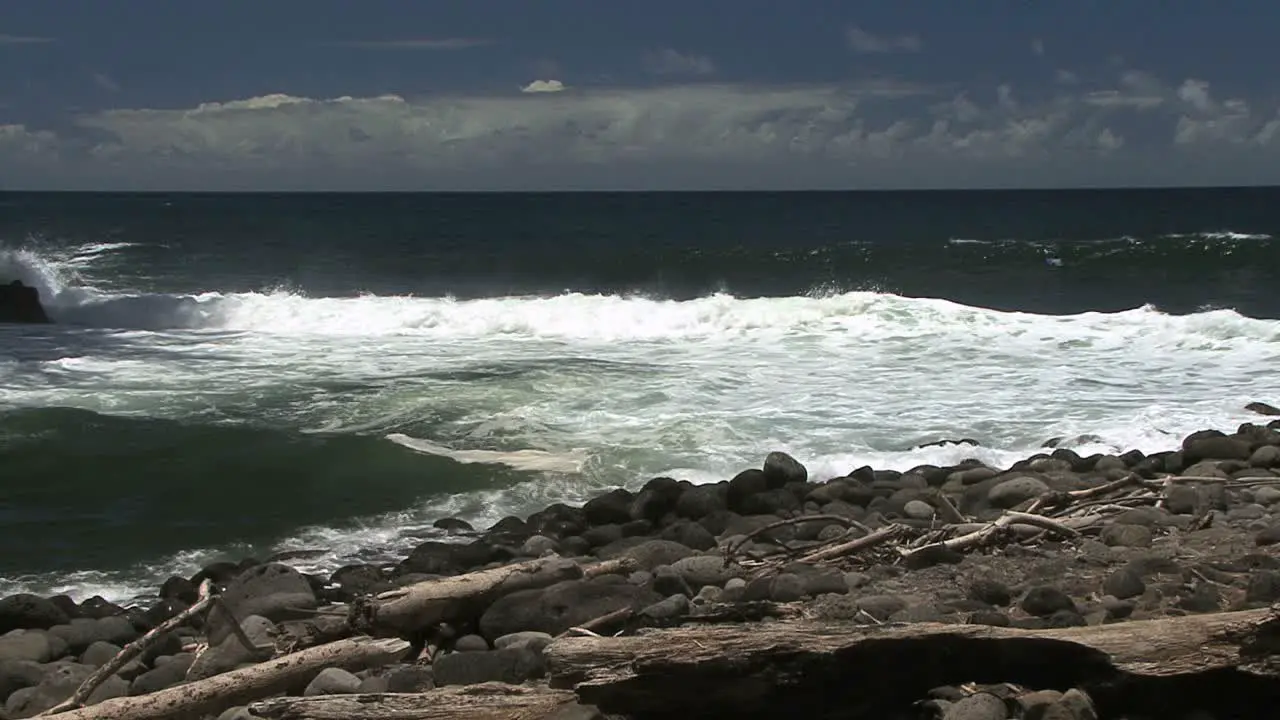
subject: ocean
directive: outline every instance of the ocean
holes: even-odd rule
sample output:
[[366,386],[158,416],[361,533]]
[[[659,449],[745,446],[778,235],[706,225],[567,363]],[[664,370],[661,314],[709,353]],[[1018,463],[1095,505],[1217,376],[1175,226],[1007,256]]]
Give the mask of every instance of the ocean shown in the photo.
[[[1068,443],[1084,452],[1169,449],[1187,432],[1258,419],[1242,408],[1252,400],[1280,403],[1280,188],[1187,190],[775,193],[382,194],[0,194],[0,283],[16,278],[38,287],[55,325],[0,327],[0,595],[21,590],[125,600],[149,594],[169,574],[187,575],[210,560],[305,549],[304,570],[330,570],[350,562],[397,560],[447,515],[478,526],[664,474],[700,483],[726,479],[777,449],[792,453],[820,480],[866,466],[900,469],[973,457],[1003,465],[1037,451],[1048,437],[1090,435]],[[974,438],[980,445],[917,446],[948,438]]]

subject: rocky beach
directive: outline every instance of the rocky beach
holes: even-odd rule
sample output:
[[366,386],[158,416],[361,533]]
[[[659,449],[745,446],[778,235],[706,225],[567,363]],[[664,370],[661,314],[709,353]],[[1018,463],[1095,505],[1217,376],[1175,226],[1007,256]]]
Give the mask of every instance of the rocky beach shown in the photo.
[[[1043,452],[1003,468],[972,461],[899,472],[863,467],[824,482],[812,482],[802,462],[778,451],[725,482],[698,485],[658,476],[634,492],[617,488],[576,507],[560,504],[480,530],[448,516],[435,523],[449,538],[422,544],[395,566],[348,565],[327,576],[304,575],[290,564],[297,555],[217,563],[163,583],[153,604],[123,608],[99,598],[12,596],[0,600],[0,717],[143,718],[540,718],[941,718],[952,720],[1218,719],[1272,717],[1280,692],[1280,614],[1280,431],[1280,421],[1263,419],[1228,432],[1201,430],[1166,452],[1083,456],[1049,442]],[[1260,402],[1250,408],[1263,415],[1280,412]]]

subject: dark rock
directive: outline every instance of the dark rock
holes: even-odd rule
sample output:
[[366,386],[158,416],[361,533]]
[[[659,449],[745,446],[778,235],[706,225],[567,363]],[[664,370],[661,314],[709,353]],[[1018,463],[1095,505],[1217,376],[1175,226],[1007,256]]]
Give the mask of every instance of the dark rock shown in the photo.
[[593,548],[598,547],[605,546],[623,539],[624,535],[621,526],[617,524],[602,524],[591,527],[584,531],[581,537]]
[[439,656],[433,663],[434,680],[437,686],[468,685],[490,682],[500,682],[510,684],[519,684],[545,675],[545,664],[541,655],[533,652],[527,648],[518,648],[482,652],[454,653]]
[[1272,525],[1255,534],[1255,542],[1257,546],[1268,546],[1280,543],[1280,525]]
[[1020,604],[1022,609],[1029,614],[1038,617],[1046,617],[1062,610],[1075,610],[1075,603],[1071,598],[1059,589],[1049,585],[1039,585],[1029,589]]
[[0,704],[14,692],[20,689],[37,685],[41,682],[44,674],[44,668],[37,662],[29,660],[6,660],[0,659]]
[[41,302],[37,288],[25,285],[21,280],[14,280],[6,285],[0,285],[0,323],[41,324],[46,324],[51,322]]
[[144,695],[174,686],[184,681],[188,670],[194,661],[194,656],[189,653],[184,653],[168,657],[169,661],[162,663],[157,663],[154,668],[138,676],[130,683],[129,695]]
[[1146,589],[1146,585],[1141,576],[1131,568],[1125,567],[1116,570],[1106,577],[1102,586],[1103,592],[1121,600],[1142,595]]
[[744,498],[738,508],[739,511],[747,515],[777,515],[785,511],[798,511],[801,507],[801,500],[785,488],[776,488],[757,493]]
[[79,605],[69,596],[64,594],[50,596],[48,600],[65,613],[70,618],[80,617],[80,612]]
[[696,550],[708,550],[716,546],[715,536],[699,523],[680,519],[663,528],[659,535],[661,539],[669,540]]
[[1186,515],[1193,514],[1196,510],[1199,496],[1194,487],[1178,484],[1168,488],[1165,505],[1170,513]]
[[663,596],[683,595],[688,596],[693,595],[693,591],[682,575],[669,565],[662,565],[654,568],[652,582],[653,590]]
[[0,636],[14,629],[47,629],[56,625],[68,623],[70,619],[67,614],[51,601],[33,594],[23,593],[13,595],[0,599]]
[[[221,595],[222,604],[235,616],[237,623],[255,614],[274,622],[309,617],[309,610],[314,610],[318,605],[318,600],[310,583],[295,569],[287,565],[272,563],[251,568],[233,579]],[[231,633],[225,613],[215,613],[210,616],[207,629],[208,641],[211,646],[220,644]]]
[[1011,508],[1029,500],[1037,498],[1050,491],[1049,486],[1040,479],[1029,476],[1018,476],[1001,482],[991,487],[988,493],[988,501],[992,507],[1003,508]]
[[764,462],[762,470],[769,488],[781,488],[792,482],[805,483],[808,478],[807,470],[804,465],[788,454],[779,451],[775,451],[768,454]]
[[550,534],[546,528],[538,529],[519,517],[511,516],[506,516],[485,531],[483,539],[491,545],[518,545],[533,534]]
[[459,557],[459,545],[452,543],[447,543],[433,540],[424,542],[415,547],[410,553],[399,565],[397,570],[400,574],[419,573],[435,575],[451,575],[460,573],[463,569],[462,562]]
[[1073,609],[1063,609],[1054,612],[1046,618],[1044,618],[1044,628],[1058,628],[1083,627],[1088,625],[1087,619],[1077,611]]
[[1271,603],[1280,600],[1280,571],[1272,570],[1261,570],[1251,574],[1247,585],[1245,598],[1246,602]]
[[857,608],[883,623],[896,613],[906,609],[908,603],[900,597],[893,595],[870,595],[856,599]]
[[622,488],[618,488],[590,499],[582,508],[588,524],[594,526],[625,523],[632,519],[630,512],[630,506],[634,497],[630,492]]
[[139,615],[130,610],[129,619],[136,629],[142,632],[146,632],[187,609],[191,605],[180,600],[171,598],[160,600],[148,608]]
[[642,619],[656,625],[664,625],[672,623],[686,617],[689,611],[690,603],[688,596],[681,594],[676,594],[652,604],[642,609],[638,614]]
[[331,695],[340,694],[353,694],[359,691],[362,680],[343,668],[329,667],[321,671],[306,687],[303,696]]
[[1249,465],[1255,468],[1271,468],[1280,467],[1280,446],[1274,445],[1266,445],[1256,449],[1250,456],[1248,460]]
[[1245,410],[1251,411],[1261,415],[1270,416],[1280,416],[1280,409],[1267,403],[1261,402],[1251,402],[1245,406]]
[[464,635],[454,642],[453,650],[456,652],[480,652],[487,651],[491,649],[488,642],[482,637],[478,635]]
[[198,587],[206,579],[220,587],[230,581],[242,571],[240,565],[225,561],[217,561],[206,566],[190,578],[192,585]]
[[1012,601],[1012,593],[1004,583],[990,578],[977,578],[969,586],[967,590],[967,597],[994,606],[1008,606]]
[[1243,460],[1248,460],[1253,450],[1249,443],[1240,439],[1231,437],[1215,431],[1203,431],[1191,435],[1183,442],[1182,451],[1186,462],[1191,463],[1209,459],[1220,460],[1234,459]]
[[1009,627],[1011,623],[1009,616],[1003,612],[994,610],[986,610],[972,613],[969,617],[969,624],[993,626],[994,627]]
[[726,499],[726,503],[729,510],[742,514],[748,514],[745,508],[746,501],[752,496],[769,490],[769,482],[762,470],[750,469],[739,473],[729,481]]
[[770,583],[770,599],[776,602],[782,603],[800,601],[807,593],[806,583],[800,575],[784,572],[773,577]]
[[629,511],[633,520],[647,520],[656,524],[666,515],[675,511],[678,502],[685,489],[681,483],[671,477],[657,477],[648,481],[632,500]]
[[[192,680],[203,679],[232,670],[242,664],[254,662],[259,659],[227,628],[221,639],[216,643],[211,641],[207,650],[199,655],[189,670],[188,678]],[[256,615],[249,615],[239,624],[244,632],[255,645],[272,645],[272,639],[280,632],[276,624],[264,617]]]
[[364,595],[382,589],[388,585],[384,572],[379,566],[368,564],[354,564],[340,567],[330,575],[328,582],[339,587],[343,596],[348,600],[359,595]]
[[1100,538],[1107,545],[1111,547],[1127,547],[1146,548],[1151,546],[1153,538],[1151,529],[1145,525],[1114,523],[1103,528]]
[[598,555],[603,559],[610,559],[624,556],[633,558],[641,569],[652,570],[661,565],[670,565],[679,560],[694,555],[695,551],[681,544],[668,540],[649,540],[638,542],[630,542],[626,541],[618,546],[608,546],[601,549]]
[[1177,607],[1192,613],[1208,613],[1217,612],[1222,609],[1222,596],[1217,587],[1210,583],[1198,583],[1188,592],[1181,595],[1176,603]]
[[[675,512],[677,516],[691,520],[700,521],[715,513],[727,510],[725,490],[728,484],[702,485],[690,487],[682,493],[676,503]],[[719,533],[708,526],[708,529],[713,535]]]
[[163,599],[177,599],[189,606],[198,600],[198,587],[186,578],[178,576],[171,576],[162,583],[159,590],[159,597]]
[[545,555],[556,553],[562,545],[554,539],[550,537],[542,535],[533,535],[524,541],[520,548],[520,555],[528,557],[541,557]]
[[527,522],[522,525],[522,531],[529,534],[543,536],[557,539],[580,534],[587,526],[586,516],[581,509],[568,506],[562,503],[557,503],[529,516]]
[[458,518],[446,517],[435,520],[431,526],[436,529],[439,529],[451,534],[461,532],[473,532],[474,528],[470,523]]
[[435,688],[433,667],[413,664],[407,665],[394,666],[386,673],[387,687],[386,692],[399,693],[412,693],[425,692]]
[[662,599],[660,595],[650,589],[599,578],[591,580],[574,580],[561,582],[544,589],[534,589],[515,592],[499,599],[491,605],[481,617],[479,625],[481,634],[489,640],[521,631],[537,631],[557,635],[572,627],[625,607],[637,611]]

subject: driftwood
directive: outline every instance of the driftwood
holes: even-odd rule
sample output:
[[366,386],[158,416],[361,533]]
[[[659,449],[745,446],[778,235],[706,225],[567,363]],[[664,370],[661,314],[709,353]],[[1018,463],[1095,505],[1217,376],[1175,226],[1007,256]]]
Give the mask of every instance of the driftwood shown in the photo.
[[256,716],[273,720],[540,720],[575,702],[574,693],[533,686],[515,686],[498,683],[484,683],[477,685],[439,689],[424,693],[390,693],[276,698],[252,704],[249,710]]
[[971,625],[889,624],[868,628],[837,624],[785,621],[740,627],[682,627],[631,637],[558,639],[546,649],[553,687],[575,689],[581,702],[598,706],[601,711],[635,717],[737,718],[778,717],[833,718],[882,717],[901,710],[934,687],[972,682],[1010,682],[1042,688],[1082,687],[1109,708],[1099,715],[1113,718],[1112,709],[1138,706],[1149,712],[1161,703],[1176,705],[1199,693],[1202,707],[1214,707],[1212,699],[1234,691],[1250,703],[1280,702],[1280,619],[1269,609],[1037,631]]
[[573,561],[556,557],[536,560],[488,569],[457,576],[435,579],[384,592],[369,598],[361,598],[352,604],[348,622],[354,630],[372,635],[411,636],[441,623],[477,617],[493,602],[503,596],[520,590],[543,588],[562,581],[583,578],[584,568]]
[[110,699],[89,707],[60,713],[59,720],[185,720],[211,714],[216,715],[227,708],[252,702],[275,694],[299,689],[325,668],[336,667],[359,669],[384,665],[398,660],[409,647],[409,643],[398,639],[354,638],[312,648],[256,665],[145,695]]

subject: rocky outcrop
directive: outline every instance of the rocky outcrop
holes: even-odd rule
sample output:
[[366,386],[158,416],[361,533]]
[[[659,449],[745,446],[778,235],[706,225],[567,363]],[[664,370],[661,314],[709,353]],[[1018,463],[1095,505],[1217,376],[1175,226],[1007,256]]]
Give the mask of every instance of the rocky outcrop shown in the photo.
[[21,280],[15,280],[6,285],[0,285],[0,323],[42,324],[51,322],[41,302],[36,288],[23,284]]

